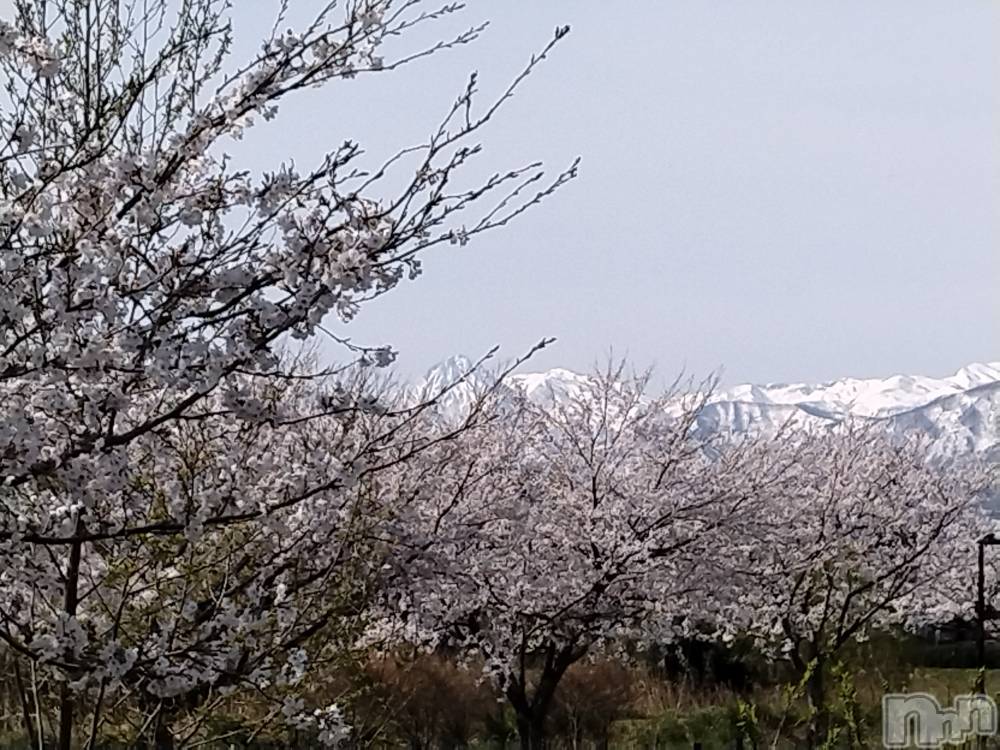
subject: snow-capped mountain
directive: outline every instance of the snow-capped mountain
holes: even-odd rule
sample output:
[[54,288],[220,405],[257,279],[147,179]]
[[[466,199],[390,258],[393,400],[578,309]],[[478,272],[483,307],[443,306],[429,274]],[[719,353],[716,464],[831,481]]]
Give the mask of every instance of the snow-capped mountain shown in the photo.
[[845,419],[868,420],[880,425],[893,435],[919,435],[929,440],[931,455],[944,462],[977,453],[989,459],[1000,458],[1000,362],[970,364],[944,379],[915,375],[896,375],[883,379],[863,379],[847,378],[816,385],[792,384],[742,385],[716,393],[698,420],[704,429],[742,432],[751,429],[768,430],[789,423],[803,428],[835,423]]
[[[1000,461],[1000,362],[970,364],[944,379],[917,375],[896,375],[882,379],[846,378],[819,384],[790,384],[740,385],[715,392],[699,417],[699,429],[707,433],[724,432],[770,431],[789,424],[805,428],[819,427],[851,418],[875,422],[894,435],[922,434],[929,440],[931,453],[939,460],[946,462],[975,454],[986,459]],[[474,363],[465,357],[454,357],[432,368],[415,391],[429,396],[449,384],[467,378],[441,398],[441,409],[456,415],[493,381],[487,372],[472,372]],[[545,372],[512,374],[500,388],[518,390],[540,404],[579,394],[589,378],[562,368]]]
[[973,364],[963,368],[951,376],[939,379],[916,375],[896,375],[883,379],[862,379],[846,378],[817,385],[797,384],[742,385],[719,393],[716,400],[788,405],[815,409],[824,413],[865,417],[886,417],[922,406],[945,396],[957,395],[980,386],[1000,382],[1000,362],[983,364]]

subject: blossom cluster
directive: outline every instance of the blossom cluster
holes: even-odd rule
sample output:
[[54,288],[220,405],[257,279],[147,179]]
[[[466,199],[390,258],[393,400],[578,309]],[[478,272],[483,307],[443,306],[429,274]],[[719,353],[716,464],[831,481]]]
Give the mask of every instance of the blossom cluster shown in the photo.
[[[470,142],[498,107],[472,117],[472,90],[423,143],[371,165],[359,143],[328,144],[312,165],[277,164],[261,174],[242,168],[226,151],[275,119],[287,98],[365,72],[386,72],[436,51],[475,40],[479,27],[392,60],[382,43],[461,9],[460,3],[424,11],[419,0],[326,3],[306,25],[280,31],[292,4],[280,2],[274,30],[250,61],[232,61],[230,4],[211,0],[92,3],[57,0],[40,4],[20,3],[10,18],[0,20],[0,74],[7,83],[0,107],[0,628],[7,646],[41,680],[69,687],[75,696],[34,695],[33,715],[59,714],[62,747],[86,712],[96,728],[102,710],[140,711],[142,732],[168,732],[221,699],[259,701],[262,716],[284,716],[328,745],[342,741],[346,728],[338,706],[274,710],[285,699],[315,701],[308,688],[311,672],[350,651],[382,548],[374,526],[386,517],[380,479],[449,435],[417,406],[396,404],[372,371],[394,362],[391,346],[362,346],[330,330],[351,320],[364,304],[420,273],[419,253],[505,224],[565,182],[568,172],[530,198],[524,189],[542,177],[536,166],[507,171],[469,189],[452,189],[453,177],[481,147]],[[321,368],[298,344],[321,335],[338,344],[338,363]],[[489,201],[478,218],[464,216]]]
[[[972,612],[968,579],[975,540],[997,528],[978,502],[990,476],[976,466],[936,466],[919,444],[848,423],[824,432],[786,432],[749,438],[705,437],[698,424],[708,393],[647,395],[648,376],[628,376],[621,367],[576,382],[573,391],[530,399],[510,389],[476,404],[488,414],[481,426],[431,450],[400,472],[391,486],[399,506],[385,534],[401,541],[384,567],[384,606],[372,642],[410,642],[431,650],[444,646],[475,657],[525,721],[535,721],[549,689],[572,663],[587,656],[687,637],[752,638],[765,653],[792,660],[805,675],[808,664],[880,629],[946,622]],[[541,677],[525,670],[530,664],[540,665]]]

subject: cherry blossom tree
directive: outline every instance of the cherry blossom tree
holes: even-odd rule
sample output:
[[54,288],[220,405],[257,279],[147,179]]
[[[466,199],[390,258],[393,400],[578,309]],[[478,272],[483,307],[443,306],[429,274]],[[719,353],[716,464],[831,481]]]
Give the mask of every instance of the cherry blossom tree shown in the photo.
[[823,742],[828,728],[825,677],[841,649],[851,641],[864,639],[874,630],[944,621],[973,612],[976,542],[996,527],[980,508],[976,498],[988,485],[988,474],[974,467],[933,468],[918,443],[896,442],[870,428],[848,425],[823,433],[798,433],[773,442],[772,450],[797,457],[780,482],[770,486],[748,509],[755,521],[728,548],[733,570],[718,594],[732,597],[721,618],[729,629],[754,635],[762,645],[788,657],[804,684],[811,708],[810,743]]
[[[476,134],[565,32],[562,28],[496,101],[479,110],[474,75],[429,138],[371,165],[355,141],[344,141],[306,170],[283,163],[258,178],[225,155],[226,143],[276,116],[282,100],[356,76],[387,72],[432,53],[475,41],[482,25],[423,49],[401,48],[410,30],[461,10],[460,3],[428,8],[420,0],[328,2],[299,30],[280,31],[291,2],[280,2],[274,29],[251,60],[233,60],[229,2],[208,0],[16,0],[0,27],[0,404],[0,639],[16,657],[26,733],[38,745],[51,734],[59,748],[96,744],[110,706],[135,712],[116,728],[166,747],[198,738],[206,715],[237,693],[261,697],[273,714],[333,745],[345,732],[337,705],[313,707],[301,679],[310,658],[327,658],[328,627],[359,595],[341,584],[364,565],[352,530],[364,519],[373,475],[410,457],[438,438],[412,434],[421,409],[380,407],[344,368],[304,368],[279,354],[283,345],[321,333],[327,315],[349,320],[363,303],[420,274],[420,254],[434,246],[456,244],[513,219],[574,176],[575,165],[546,183],[537,163],[499,173],[473,188],[454,188],[455,178],[481,149]],[[359,367],[388,365],[394,353],[337,339]],[[180,727],[177,713],[194,706],[204,709]]]
[[395,491],[401,504],[388,535],[399,540],[384,589],[389,613],[382,637],[405,639],[431,647],[448,646],[479,658],[515,712],[522,748],[539,748],[545,744],[545,720],[559,683],[570,665],[599,650],[616,649],[628,640],[655,640],[694,626],[714,601],[708,594],[721,570],[715,553],[746,505],[783,470],[753,444],[722,446],[696,439],[694,425],[707,395],[649,397],[649,374],[627,374],[623,366],[607,368],[585,381],[575,393],[538,406],[509,392],[494,404],[490,419],[422,456],[401,475]]

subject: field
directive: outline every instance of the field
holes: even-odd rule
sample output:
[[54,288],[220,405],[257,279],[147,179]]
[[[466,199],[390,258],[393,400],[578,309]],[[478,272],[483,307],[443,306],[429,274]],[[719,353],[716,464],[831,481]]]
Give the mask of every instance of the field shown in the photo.
[[[807,748],[806,729],[811,715],[807,700],[784,665],[764,662],[747,655],[715,654],[716,663],[689,663],[682,669],[665,659],[636,661],[627,666],[609,658],[575,666],[565,676],[547,726],[552,748],[657,748],[661,750],[688,750],[700,743],[703,750],[740,748]],[[479,678],[474,666],[459,668],[443,657],[421,657],[405,665],[384,663],[367,671],[370,703],[358,717],[371,728],[370,746],[423,749],[468,747],[493,748],[519,746],[513,714]],[[885,692],[926,692],[936,697],[943,706],[974,688],[978,671],[970,666],[941,666],[945,664],[969,664],[975,653],[971,643],[930,645],[910,638],[885,637],[854,647],[830,672],[826,695],[830,718],[825,748],[881,748],[881,699]],[[987,692],[1000,695],[1000,668],[986,671]],[[990,643],[989,663],[996,668],[1000,656]],[[377,707],[395,705],[391,720]],[[986,746],[1000,748],[1000,737]]]

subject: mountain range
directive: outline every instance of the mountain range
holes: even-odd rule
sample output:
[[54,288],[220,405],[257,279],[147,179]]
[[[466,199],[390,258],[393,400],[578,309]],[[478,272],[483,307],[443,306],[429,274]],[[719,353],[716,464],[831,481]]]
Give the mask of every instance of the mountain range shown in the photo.
[[[748,384],[716,390],[698,416],[698,428],[708,434],[717,432],[742,433],[752,430],[766,432],[790,424],[801,428],[818,427],[852,419],[872,422],[895,436],[920,435],[928,441],[930,455],[941,464],[973,457],[1000,462],[1000,362],[970,364],[949,377],[935,378],[918,375],[897,375],[880,379],[845,378],[817,384],[795,383]],[[588,377],[562,368],[538,373],[510,374],[502,387],[519,390],[533,400],[541,403],[570,396],[587,383]],[[474,366],[467,357],[453,357],[430,369],[421,383],[413,385],[414,390],[427,395],[463,378]],[[488,373],[475,372],[441,399],[441,408],[445,413],[458,414],[491,379]]]

